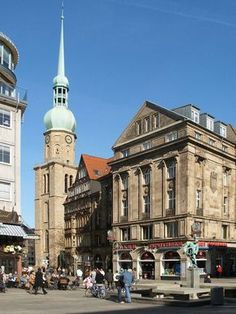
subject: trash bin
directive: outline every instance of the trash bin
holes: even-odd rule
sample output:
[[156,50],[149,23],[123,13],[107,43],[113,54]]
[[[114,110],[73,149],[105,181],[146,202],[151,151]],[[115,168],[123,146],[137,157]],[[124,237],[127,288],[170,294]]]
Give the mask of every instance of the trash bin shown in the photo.
[[224,291],[223,287],[215,287],[211,288],[211,304],[214,305],[223,305],[224,303]]

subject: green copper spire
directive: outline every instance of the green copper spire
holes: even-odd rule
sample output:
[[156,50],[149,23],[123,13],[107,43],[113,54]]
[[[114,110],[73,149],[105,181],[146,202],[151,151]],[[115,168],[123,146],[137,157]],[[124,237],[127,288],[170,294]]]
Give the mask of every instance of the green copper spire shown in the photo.
[[65,72],[64,55],[64,27],[63,23],[64,19],[63,10],[63,5],[62,3],[62,7],[61,24],[61,30],[60,41],[59,54],[58,67],[58,71],[57,75],[64,76],[65,76]]
[[53,81],[54,95],[54,106],[68,106],[68,97],[69,83],[67,78],[65,75],[65,71],[64,50],[64,21],[63,8],[63,4],[62,6],[61,25],[60,44],[59,48],[58,69],[57,76],[55,77]]
[[60,40],[57,76],[53,79],[53,108],[46,113],[44,117],[44,121],[46,130],[59,129],[66,130],[72,132],[74,132],[76,124],[74,116],[72,112],[68,108],[68,99],[69,83],[67,78],[65,75],[64,49],[64,23],[63,4],[62,4],[61,27]]

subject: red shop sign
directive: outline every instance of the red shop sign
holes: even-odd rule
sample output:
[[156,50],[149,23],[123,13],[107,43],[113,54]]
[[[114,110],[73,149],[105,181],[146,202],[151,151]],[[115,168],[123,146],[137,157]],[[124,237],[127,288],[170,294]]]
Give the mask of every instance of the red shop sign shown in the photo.
[[127,249],[132,250],[136,248],[136,244],[132,243],[130,243],[124,244],[126,243],[122,244],[124,243],[119,243],[119,244],[118,248],[121,249]]
[[149,248],[152,249],[158,248],[171,247],[180,247],[184,244],[183,243],[182,241],[176,241],[172,242],[163,242],[153,243],[149,244]]
[[218,247],[227,247],[227,243],[223,242],[198,242],[199,247],[207,247],[211,246]]

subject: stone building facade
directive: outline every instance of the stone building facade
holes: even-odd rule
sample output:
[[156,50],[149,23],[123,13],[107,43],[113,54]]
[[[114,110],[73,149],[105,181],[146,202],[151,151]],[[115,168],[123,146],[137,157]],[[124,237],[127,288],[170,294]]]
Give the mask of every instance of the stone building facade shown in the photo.
[[84,272],[94,267],[101,267],[107,269],[112,267],[112,249],[111,245],[107,240],[107,230],[111,230],[112,198],[112,178],[108,164],[110,160],[103,158],[82,154],[74,184],[68,189],[68,195],[64,204],[65,208],[65,250],[66,266],[70,271],[75,273],[77,268],[81,268]]
[[197,257],[198,265],[202,272],[207,272],[214,275],[216,264],[221,263],[225,275],[231,275],[235,273],[236,261],[235,205],[236,200],[235,181],[236,177],[235,166],[236,157],[235,153],[236,129],[232,126],[216,120],[209,114],[201,113],[199,108],[193,105],[187,105],[173,110],[169,110],[146,101],[113,146],[114,154],[114,159],[110,164],[113,175],[113,232],[115,239],[113,246],[113,270],[122,267],[131,267],[136,269],[138,278],[151,279],[184,278],[189,265],[183,250],[184,242],[193,240],[191,226],[195,223],[200,226],[201,232],[198,236],[200,249]]

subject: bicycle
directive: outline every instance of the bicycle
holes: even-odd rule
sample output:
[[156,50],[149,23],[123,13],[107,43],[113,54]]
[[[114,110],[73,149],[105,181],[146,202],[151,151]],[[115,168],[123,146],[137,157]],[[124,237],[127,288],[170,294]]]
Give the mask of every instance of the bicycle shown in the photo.
[[94,297],[96,297],[104,299],[106,296],[106,290],[104,284],[93,284],[92,289],[91,287],[91,292]]

